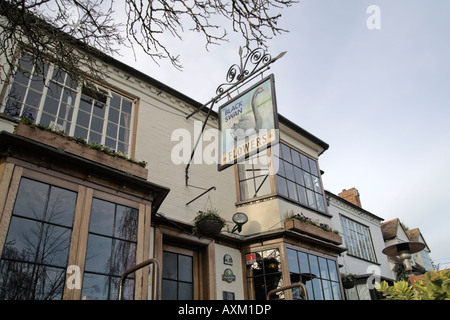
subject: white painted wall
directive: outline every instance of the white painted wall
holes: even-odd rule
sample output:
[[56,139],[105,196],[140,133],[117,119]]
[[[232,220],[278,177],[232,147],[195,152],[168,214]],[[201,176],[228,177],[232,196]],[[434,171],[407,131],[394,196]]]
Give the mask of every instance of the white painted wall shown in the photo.
[[[334,197],[329,197],[329,213],[333,215],[332,219],[333,227],[339,230],[342,237],[342,228],[340,222],[340,215],[343,215],[369,228],[376,257],[377,263],[370,262],[347,254],[347,252],[342,253],[338,260],[339,264],[344,265],[340,270],[342,273],[365,274],[369,274],[374,272],[385,278],[393,279],[394,278],[386,255],[381,252],[385,247],[380,225],[381,220],[377,219],[350,205],[345,200],[337,199]],[[345,247],[345,243],[341,246]]]

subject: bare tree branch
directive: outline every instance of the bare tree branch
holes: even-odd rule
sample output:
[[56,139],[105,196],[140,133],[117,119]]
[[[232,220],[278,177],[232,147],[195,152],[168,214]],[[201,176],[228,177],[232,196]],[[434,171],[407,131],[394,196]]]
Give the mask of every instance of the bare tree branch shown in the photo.
[[[0,0],[0,54],[6,58],[6,65],[0,65],[1,71],[5,74],[14,64],[17,47],[23,47],[30,51],[36,63],[49,60],[68,73],[75,79],[88,75],[95,78],[104,77],[103,68],[96,63],[92,56],[104,54],[112,56],[120,54],[120,47],[127,46],[141,50],[156,62],[166,58],[178,69],[182,68],[179,55],[180,47],[173,48],[169,46],[168,35],[181,42],[185,32],[198,32],[204,37],[206,50],[212,45],[219,45],[226,41],[230,31],[239,33],[245,43],[243,46],[249,53],[255,44],[267,48],[270,40],[275,36],[288,31],[278,26],[281,15],[280,11],[293,5],[297,0],[232,0],[228,1],[218,0],[134,0],[114,1],[92,0]],[[126,12],[122,23],[118,22],[114,11]]]

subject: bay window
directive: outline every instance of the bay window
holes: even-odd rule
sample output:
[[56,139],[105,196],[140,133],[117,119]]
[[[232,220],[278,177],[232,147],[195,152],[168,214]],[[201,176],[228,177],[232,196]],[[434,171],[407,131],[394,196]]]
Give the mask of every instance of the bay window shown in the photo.
[[[273,194],[275,190],[278,195],[309,208],[325,213],[326,211],[320,174],[316,160],[290,147],[286,144],[280,142],[280,144],[272,147],[269,151],[271,155],[262,154],[251,157],[242,164],[238,164],[239,192],[241,202],[242,201]],[[270,175],[274,176],[273,180],[270,179]]]

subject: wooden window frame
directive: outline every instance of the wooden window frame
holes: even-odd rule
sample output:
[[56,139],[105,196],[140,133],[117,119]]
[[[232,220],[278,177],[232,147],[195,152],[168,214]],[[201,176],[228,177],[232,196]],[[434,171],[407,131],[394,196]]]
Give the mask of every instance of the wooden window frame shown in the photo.
[[[73,178],[62,173],[46,169],[36,170],[29,167],[37,167],[28,164],[29,168],[17,164],[4,162],[0,164],[0,201],[5,204],[0,214],[0,256],[1,256],[6,239],[19,186],[22,177],[32,179],[44,183],[77,192],[77,197],[67,266],[75,265],[80,267],[80,283],[83,284],[83,278],[92,200],[94,197],[135,208],[139,211],[136,252],[136,264],[142,262],[149,258],[150,242],[151,203],[130,195],[125,195],[104,187],[95,188],[91,185],[83,185],[80,180]],[[135,278],[135,300],[148,299],[148,266],[136,271]],[[71,274],[66,273],[63,300],[81,300],[81,288],[68,289],[67,283],[70,279]]]
[[213,240],[205,238],[199,238],[195,236],[180,232],[168,227],[161,225],[153,228],[154,232],[154,250],[153,255],[161,264],[161,271],[162,273],[163,254],[164,248],[167,244],[174,247],[197,251],[198,256],[197,261],[194,261],[194,300],[216,300],[216,279],[215,256],[215,246]]

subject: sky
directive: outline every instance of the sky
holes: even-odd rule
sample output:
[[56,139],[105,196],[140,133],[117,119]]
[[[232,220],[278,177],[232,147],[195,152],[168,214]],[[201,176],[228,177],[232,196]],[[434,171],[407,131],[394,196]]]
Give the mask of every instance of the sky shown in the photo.
[[[268,41],[268,52],[274,57],[286,50],[286,55],[274,63],[266,74],[274,73],[278,112],[331,146],[318,158],[325,189],[335,194],[353,187],[359,191],[363,208],[387,221],[398,217],[410,229],[419,228],[431,252],[432,261],[442,268],[450,268],[450,199],[449,192],[450,170],[448,164],[450,157],[450,18],[450,2],[446,0],[303,0],[289,8],[281,10],[280,26],[290,31]],[[243,42],[233,35],[229,42],[205,50],[204,40],[197,34],[186,32],[181,43],[172,43],[180,55],[183,71],[176,70],[168,61],[156,65],[151,59],[136,52],[136,59],[125,51],[116,58],[200,102],[205,103],[215,96],[216,88],[225,81],[225,75],[231,65],[239,62],[238,51]]]

